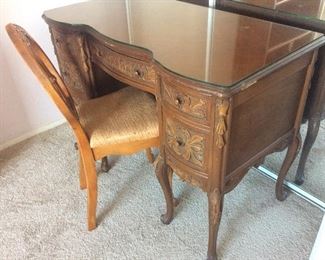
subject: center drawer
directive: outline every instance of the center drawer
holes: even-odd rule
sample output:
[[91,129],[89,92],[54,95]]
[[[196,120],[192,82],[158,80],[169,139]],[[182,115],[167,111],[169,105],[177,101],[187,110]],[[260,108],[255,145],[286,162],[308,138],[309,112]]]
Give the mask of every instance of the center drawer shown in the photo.
[[117,52],[107,46],[102,42],[100,42],[94,39],[89,39],[89,47],[91,55],[92,61],[101,67],[105,71],[113,76],[123,78],[139,84],[141,86],[146,86],[155,89],[158,84],[158,79],[154,64],[137,59]]

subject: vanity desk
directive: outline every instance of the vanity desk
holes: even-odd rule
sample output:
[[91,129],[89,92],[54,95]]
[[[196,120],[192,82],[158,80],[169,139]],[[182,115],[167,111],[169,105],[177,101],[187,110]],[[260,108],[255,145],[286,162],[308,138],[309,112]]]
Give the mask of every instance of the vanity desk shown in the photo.
[[[167,225],[173,218],[174,200],[171,187],[170,177],[173,172],[189,184],[200,187],[208,195],[209,219],[208,259],[216,259],[216,247],[217,231],[221,216],[224,195],[236,187],[250,167],[259,163],[266,155],[284,147],[289,147],[276,184],[276,198],[284,201],[286,194],[283,185],[284,178],[295,156],[300,143],[299,130],[309,86],[319,47],[325,43],[325,38],[320,34],[277,24],[275,35],[272,23],[239,15],[175,1],[92,1],[46,11],[43,16],[50,29],[62,76],[76,103],[107,93],[126,84],[151,93],[156,96],[161,145],[156,174],[166,199],[167,209],[161,220]],[[291,48],[281,48],[283,40],[290,43]],[[306,36],[298,39],[294,36],[301,33]]]

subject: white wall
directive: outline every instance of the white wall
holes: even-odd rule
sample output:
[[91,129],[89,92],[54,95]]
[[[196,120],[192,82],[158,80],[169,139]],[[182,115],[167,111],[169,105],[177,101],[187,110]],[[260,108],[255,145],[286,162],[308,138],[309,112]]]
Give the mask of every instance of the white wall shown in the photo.
[[56,64],[56,60],[47,25],[41,17],[44,10],[50,9],[83,1],[81,0],[57,0],[53,1],[35,0],[26,1],[22,0],[0,0],[0,147],[2,147],[19,137],[28,135],[45,126],[63,119],[63,118],[55,106],[42,89],[34,76],[18,54],[5,31],[5,25],[10,22],[18,24],[25,28],[42,47],[52,61]]

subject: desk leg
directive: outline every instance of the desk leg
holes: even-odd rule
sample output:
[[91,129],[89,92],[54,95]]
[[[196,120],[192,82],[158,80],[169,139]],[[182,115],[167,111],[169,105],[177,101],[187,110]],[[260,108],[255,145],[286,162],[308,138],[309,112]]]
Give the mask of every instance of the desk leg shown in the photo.
[[172,221],[173,217],[174,205],[174,201],[172,191],[169,180],[169,173],[172,172],[172,171],[169,166],[164,163],[163,159],[160,159],[157,164],[156,169],[156,175],[161,186],[165,197],[166,203],[166,213],[161,216],[161,220],[164,224],[168,224]]
[[308,129],[306,139],[305,139],[300,159],[298,168],[295,179],[295,184],[301,185],[304,181],[304,172],[306,160],[318,134],[322,113],[324,108],[325,98],[325,47],[322,47],[319,51],[319,55],[317,63],[316,63],[314,76],[312,82],[312,86],[314,86],[310,93],[310,99],[308,103],[310,106],[308,118]]
[[216,247],[217,238],[218,230],[221,218],[223,206],[223,196],[217,188],[212,191],[208,192],[209,214],[209,237],[208,246],[207,259],[210,260],[217,260]]
[[304,180],[304,174],[305,164],[308,157],[310,151],[313,145],[318,134],[321,118],[319,113],[319,115],[316,119],[316,117],[309,119],[308,124],[308,129],[306,139],[305,139],[301,155],[299,162],[299,165],[296,174],[295,178],[295,182],[298,186],[299,185],[303,184]]
[[281,201],[285,200],[288,194],[287,191],[285,191],[283,186],[284,180],[288,171],[294,160],[295,159],[300,147],[301,143],[301,137],[299,132],[294,138],[293,142],[289,145],[287,153],[281,168],[276,184],[276,198],[280,201]]

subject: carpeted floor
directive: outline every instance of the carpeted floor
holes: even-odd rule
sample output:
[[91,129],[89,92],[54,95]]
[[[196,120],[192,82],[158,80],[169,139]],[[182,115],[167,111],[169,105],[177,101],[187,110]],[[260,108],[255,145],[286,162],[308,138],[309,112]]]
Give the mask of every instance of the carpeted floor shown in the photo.
[[[116,157],[109,158],[113,168],[107,173],[99,173],[98,228],[90,233],[86,229],[86,193],[79,190],[77,160],[72,133],[66,124],[57,128],[32,138],[0,153],[0,259],[162,259],[205,259],[207,246],[207,199],[204,193],[183,183],[176,178],[174,188],[176,196],[181,197],[181,204],[177,207],[175,219],[167,227],[160,222],[159,217],[164,207],[163,195],[154,174],[153,166],[148,163],[144,153],[139,153],[132,156]],[[293,194],[284,202],[278,202],[275,198],[274,190],[275,186],[274,182],[251,170],[238,187],[232,192],[225,196],[225,205],[219,233],[218,246],[219,259],[283,259],[290,260],[307,259],[311,251],[323,214],[319,209],[314,207]]]

